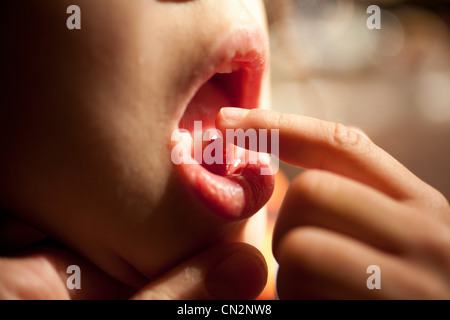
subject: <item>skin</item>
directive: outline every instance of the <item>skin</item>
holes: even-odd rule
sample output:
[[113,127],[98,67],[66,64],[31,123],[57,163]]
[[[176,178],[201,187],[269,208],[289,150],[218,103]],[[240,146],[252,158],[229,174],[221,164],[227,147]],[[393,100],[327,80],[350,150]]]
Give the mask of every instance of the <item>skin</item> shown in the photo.
[[[0,258],[0,300],[11,299],[22,299],[63,300],[67,299],[86,300],[92,299],[113,300],[122,299],[145,300],[168,300],[253,299],[263,290],[267,277],[267,267],[263,256],[257,249],[250,245],[242,243],[233,243],[216,245],[188,259],[137,290],[113,278],[87,260],[52,240],[47,240],[7,257]],[[66,272],[68,266],[74,264],[79,266],[81,271],[81,290],[69,290],[66,283],[69,276]]]
[[[175,197],[182,203],[190,203],[174,179],[162,151],[176,112],[172,93],[180,90],[189,80],[179,76],[179,67],[187,68],[186,74],[195,69],[214,37],[233,25],[233,20],[219,19],[243,4],[237,1],[153,1],[137,1],[121,7],[120,1],[80,1],[80,6],[90,8],[83,16],[83,28],[102,26],[89,36],[88,46],[75,32],[70,37],[62,27],[65,17],[58,22],[50,18],[64,12],[69,2],[54,0],[44,9],[30,2],[20,10],[22,21],[2,20],[2,28],[20,27],[16,38],[5,37],[6,46],[17,51],[2,51],[2,106],[14,104],[16,108],[1,108],[2,145],[0,194],[2,208],[45,233],[21,225],[22,242],[31,243],[49,234],[82,253],[82,257],[58,243],[47,241],[0,259],[0,298],[47,299],[83,298],[190,299],[225,298],[254,298],[265,284],[266,268],[262,256],[255,248],[244,244],[218,244],[202,251],[209,234],[202,233],[202,240],[191,236],[209,228],[210,234],[230,232],[206,212],[187,213],[188,218],[176,214],[187,211],[170,201]],[[274,233],[273,250],[279,263],[278,292],[282,299],[315,298],[372,298],[395,299],[448,298],[450,289],[448,248],[450,243],[449,204],[441,194],[420,180],[362,135],[344,126],[319,120],[264,111],[251,111],[244,119],[231,121],[219,113],[218,128],[280,129],[280,158],[290,164],[311,169],[294,181],[285,199]],[[70,263],[82,266],[84,286],[93,290],[67,291],[65,269]],[[370,291],[366,288],[366,267],[373,264],[380,265],[382,272],[382,290]],[[37,40],[51,31],[55,39],[64,39],[63,46]],[[203,10],[210,12],[205,21],[211,27],[206,34],[197,20]],[[239,22],[261,23],[244,10]],[[161,224],[185,240],[173,242],[173,234],[159,232]],[[179,223],[194,222],[192,228],[177,228],[173,221]],[[5,229],[18,227],[19,221],[4,223]],[[7,242],[16,250],[24,243]],[[159,46],[150,41],[157,38],[164,42]],[[152,51],[141,60],[138,53]],[[161,213],[171,214],[170,219],[162,219]],[[188,29],[178,19],[186,19]],[[83,59],[87,51],[92,60]],[[119,21],[122,28],[112,28]],[[46,74],[46,84],[39,81]]]
[[[220,130],[237,128],[270,129],[279,129],[280,159],[293,165],[309,169],[294,180],[286,196],[275,227],[273,241],[273,252],[280,266],[277,281],[278,294],[281,299],[450,299],[450,208],[446,199],[436,190],[419,179],[360,132],[340,124],[270,111],[258,110],[246,112],[238,120],[226,118],[226,110],[222,109],[215,123]],[[378,265],[381,270],[381,290],[367,290],[366,281],[369,276],[366,271],[370,265]]]
[[[225,36],[244,25],[266,28],[262,1],[221,0],[217,1],[80,0],[76,2],[82,12],[82,30],[71,31],[66,28],[66,9],[73,2],[62,0],[31,1],[6,1],[0,17],[1,38],[5,48],[0,54],[1,67],[0,152],[0,208],[11,221],[3,226],[5,231],[23,222],[21,233],[9,232],[18,237],[2,242],[7,248],[17,250],[46,236],[50,236],[85,260],[112,278],[136,290],[157,279],[210,247],[219,246],[226,241],[245,241],[257,243],[261,240],[247,238],[245,221],[228,222],[211,212],[185,188],[170,159],[170,137],[184,111],[180,105],[181,93],[189,87],[194,76]],[[250,253],[249,270],[262,270],[245,297],[255,298],[265,283],[263,258],[246,247],[238,247],[232,251]],[[0,268],[6,268],[12,280],[16,265],[24,265],[23,276],[33,276],[35,258],[19,257],[1,259]],[[60,258],[58,253],[37,247],[34,252],[41,262]],[[56,296],[68,297],[57,280],[52,280]],[[60,275],[61,269],[50,263],[46,271]],[[15,286],[4,276],[9,288]]]

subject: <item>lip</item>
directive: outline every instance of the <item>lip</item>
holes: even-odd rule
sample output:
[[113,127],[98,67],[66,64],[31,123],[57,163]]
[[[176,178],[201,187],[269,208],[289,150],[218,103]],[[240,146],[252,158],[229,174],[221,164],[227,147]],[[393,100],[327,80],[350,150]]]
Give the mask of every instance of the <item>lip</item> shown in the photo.
[[[198,163],[194,162],[190,164],[183,163],[174,166],[180,176],[180,180],[187,185],[188,189],[192,190],[209,211],[228,220],[238,220],[248,218],[262,208],[269,199],[273,191],[274,185],[274,175],[261,175],[261,168],[271,169],[268,157],[258,157],[258,163],[244,163],[238,166],[232,166],[232,170],[224,176],[214,174]],[[205,62],[204,67],[193,81],[192,85],[184,96],[182,105],[184,113],[200,88],[204,85],[215,75],[228,66],[239,66],[241,74],[238,96],[233,102],[234,106],[251,109],[259,107],[259,100],[263,79],[267,68],[268,54],[268,45],[265,37],[261,30],[240,29],[233,32],[220,42],[213,54]],[[252,152],[247,150],[246,155]]]

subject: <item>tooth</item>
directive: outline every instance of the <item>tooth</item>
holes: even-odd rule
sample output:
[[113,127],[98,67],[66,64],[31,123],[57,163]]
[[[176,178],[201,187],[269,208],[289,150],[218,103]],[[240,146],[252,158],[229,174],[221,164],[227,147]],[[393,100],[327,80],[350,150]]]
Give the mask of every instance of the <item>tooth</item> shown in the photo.
[[215,132],[216,130],[211,129],[207,131],[202,131],[203,141],[202,147],[204,151],[206,147],[218,139],[219,139],[219,133]]
[[236,168],[241,164],[242,160],[241,159],[237,159],[233,165],[234,168]]
[[217,73],[222,74],[228,74],[233,72],[239,70],[240,67],[238,63],[234,62],[229,64],[228,64],[224,66],[217,71]]
[[231,65],[228,65],[221,68],[221,69],[217,71],[217,73],[222,74],[228,74],[233,72],[233,69]]

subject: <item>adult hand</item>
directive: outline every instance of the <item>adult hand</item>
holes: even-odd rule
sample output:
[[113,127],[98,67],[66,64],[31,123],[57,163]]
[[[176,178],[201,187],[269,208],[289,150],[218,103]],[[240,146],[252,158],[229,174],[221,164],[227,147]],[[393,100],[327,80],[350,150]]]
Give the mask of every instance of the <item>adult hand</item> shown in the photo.
[[[141,288],[137,289],[128,287],[109,276],[85,259],[54,241],[47,238],[13,254],[3,255],[0,259],[0,299],[129,299],[174,300],[219,299],[255,299],[263,289],[267,279],[267,268],[263,255],[255,248],[245,243],[234,243],[222,244],[212,247],[180,264]],[[5,240],[4,235],[11,233],[12,228],[22,235],[22,243],[31,242],[43,236],[36,232],[30,232],[30,228],[8,219],[8,223],[2,225],[0,239]],[[67,280],[71,274],[66,272],[69,265],[77,265],[81,272],[80,277],[81,289],[68,289]],[[0,246],[3,250],[6,246]]]
[[[286,196],[274,231],[273,252],[279,264],[278,283],[278,294],[281,299],[367,299],[371,298],[398,299],[450,298],[450,211],[448,202],[440,193],[422,181],[361,133],[340,124],[294,115],[290,115],[264,110],[250,110],[225,108],[217,115],[216,126],[219,130],[232,129],[279,129],[279,158],[292,165],[312,169],[298,176],[293,182]],[[365,272],[370,265],[379,265],[381,272],[381,290],[369,290],[365,283],[370,275]]]

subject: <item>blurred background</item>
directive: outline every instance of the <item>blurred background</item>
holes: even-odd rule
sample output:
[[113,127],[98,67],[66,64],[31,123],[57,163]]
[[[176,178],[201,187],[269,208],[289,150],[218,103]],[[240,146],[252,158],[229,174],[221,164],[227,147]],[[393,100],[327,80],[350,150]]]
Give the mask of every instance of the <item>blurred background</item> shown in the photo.
[[[266,0],[270,26],[271,38],[273,93],[273,108],[283,112],[301,114],[360,127],[380,146],[391,154],[422,179],[439,190],[450,200],[450,0],[383,0]],[[381,10],[381,30],[368,30],[366,21],[372,15],[365,12],[370,5],[378,5]],[[298,173],[295,168],[282,167],[290,179]]]
[[[366,132],[374,142],[387,151],[423,180],[442,192],[450,201],[450,0],[269,0],[265,0],[268,13],[271,40],[272,108],[282,112],[299,114],[342,123],[360,128]],[[271,255],[271,229],[289,183],[302,170],[281,164],[283,175],[278,175],[274,194],[268,205],[269,213],[272,218],[268,226],[266,247],[263,251],[268,262],[269,270],[268,284],[260,299],[275,299],[276,263]],[[367,12],[369,5],[377,5],[381,10],[381,30],[368,30],[367,21],[372,14]]]

